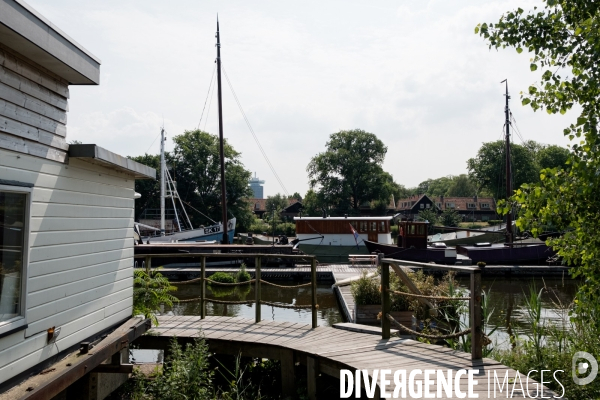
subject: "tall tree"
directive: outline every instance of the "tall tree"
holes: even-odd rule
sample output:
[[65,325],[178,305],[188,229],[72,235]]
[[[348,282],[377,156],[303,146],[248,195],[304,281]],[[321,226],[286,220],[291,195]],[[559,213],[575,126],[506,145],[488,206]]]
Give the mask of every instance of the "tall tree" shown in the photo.
[[[497,199],[506,199],[506,193],[505,188],[506,183],[505,168],[505,144],[503,140],[484,143],[478,152],[476,157],[472,158],[467,161],[469,176],[480,188],[487,189]],[[537,182],[539,179],[537,166],[535,163],[534,156],[528,148],[517,144],[511,143],[512,168],[513,188],[517,188],[523,184]]]
[[280,222],[281,219],[280,216],[281,211],[286,208],[289,204],[288,198],[284,195],[279,193],[273,196],[268,196],[265,203],[266,212],[265,215],[266,219],[271,220],[272,216],[276,217],[275,218],[276,222]]
[[557,168],[564,169],[568,169],[567,161],[569,156],[569,150],[566,148],[554,145],[545,146],[540,149],[536,155],[536,160],[538,164],[539,169]]
[[[219,166],[219,144],[217,136],[198,130],[193,130],[174,137],[175,147],[173,153],[166,153],[165,157],[173,180],[176,181],[178,193],[183,201],[193,207],[187,210],[194,226],[212,223],[207,217],[193,210],[194,208],[216,221],[221,221],[220,171]],[[245,199],[251,196],[251,190],[248,186],[248,181],[251,176],[250,171],[246,170],[240,160],[241,154],[233,149],[226,141],[224,149],[226,159],[225,168],[225,173],[227,193],[227,206],[231,216],[237,217],[238,228],[249,226],[252,220],[252,213]],[[136,219],[146,208],[159,208],[160,194],[159,175],[157,181],[136,181],[136,190],[143,195],[136,203]],[[147,155],[130,158],[156,169],[160,176],[160,155]]]
[[[600,69],[597,64],[600,56],[600,3],[586,0],[546,0],[543,8],[526,13],[520,8],[502,15],[497,23],[479,24],[475,31],[488,41],[490,48],[514,47],[519,54],[525,49],[532,53],[531,70],[544,69],[540,83],[532,85],[522,94],[522,105],[528,105],[534,110],[544,109],[550,114],[565,113],[578,103],[581,111],[575,122],[564,129],[564,134],[572,140],[577,137],[577,143],[572,145],[568,161],[570,168],[568,172],[557,168],[545,169],[540,176],[541,183],[523,187],[512,200],[520,206],[521,214],[516,224],[537,234],[548,224],[570,229],[563,236],[549,241],[567,263],[579,266],[572,270],[574,276],[585,277],[578,293],[579,317],[600,312],[600,234],[600,203],[598,195],[600,191],[600,133],[598,127],[600,120]],[[600,324],[598,319],[585,321]]]
[[446,193],[447,196],[456,197],[465,197],[472,196],[478,193],[476,185],[469,178],[466,174],[462,174],[452,178],[452,182],[449,187]]
[[320,207],[317,195],[315,191],[310,188],[305,195],[302,204],[302,214],[305,216],[316,216],[320,215]]
[[394,190],[390,184],[391,176],[383,171],[382,166],[387,150],[386,146],[373,134],[357,129],[356,130],[342,131],[332,134],[326,145],[326,151],[313,157],[307,167],[311,188],[317,188],[319,195],[327,206],[333,206],[339,214],[350,209],[358,212],[360,206],[373,200],[388,201]]

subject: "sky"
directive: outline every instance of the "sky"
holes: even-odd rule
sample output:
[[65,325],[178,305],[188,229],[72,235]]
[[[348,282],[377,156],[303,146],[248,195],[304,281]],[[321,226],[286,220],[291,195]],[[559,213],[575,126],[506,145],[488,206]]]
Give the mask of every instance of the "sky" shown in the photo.
[[[547,144],[568,145],[561,131],[576,118],[576,109],[563,116],[534,111],[521,105],[519,93],[538,81],[543,69],[533,73],[529,70],[531,54],[517,54],[514,49],[492,50],[473,30],[479,22],[496,22],[503,13],[520,7],[527,11],[543,4],[539,1],[522,0],[336,1],[202,1],[28,0],[29,4],[102,61],[99,86],[70,86],[67,139],[96,144],[124,156],[158,154],[160,127],[164,125],[167,135],[166,150],[173,149],[172,137],[197,127],[218,135],[216,89],[210,97],[208,90],[215,66],[215,36],[217,13],[220,21],[222,63],[249,122],[287,192],[305,194],[309,187],[306,168],[312,157],[324,151],[330,134],[343,130],[360,129],[373,133],[389,147],[383,168],[405,187],[414,187],[426,179],[467,173],[466,161],[475,156],[482,143],[501,139],[504,119],[504,79],[508,79],[512,99],[511,108],[522,138]],[[224,136],[241,154],[244,166],[265,181],[264,196],[284,193],[260,151],[223,76]]]

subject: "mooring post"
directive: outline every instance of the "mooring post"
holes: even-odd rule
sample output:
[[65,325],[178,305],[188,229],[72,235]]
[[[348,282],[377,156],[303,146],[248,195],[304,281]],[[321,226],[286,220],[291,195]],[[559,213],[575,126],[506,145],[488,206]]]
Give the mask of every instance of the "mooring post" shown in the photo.
[[317,327],[317,290],[316,267],[316,258],[313,256],[311,260],[311,298],[312,320],[312,327],[313,329]]
[[257,323],[261,321],[261,257],[256,257],[255,264],[255,322]]
[[151,256],[146,256],[145,259],[145,266],[146,272],[149,276],[150,273],[151,263]]
[[482,358],[482,352],[483,348],[482,344],[483,335],[482,328],[482,298],[481,275],[481,269],[475,269],[471,272],[470,283],[471,298],[470,303],[470,314],[471,336],[471,351],[473,360],[480,359]]
[[204,319],[206,315],[205,305],[206,289],[206,257],[202,255],[201,260],[201,274],[200,297],[200,313],[201,319]]
[[318,366],[318,360],[310,356],[307,356],[307,392],[309,400],[317,400],[317,388]]
[[382,335],[382,339],[390,339],[390,322],[387,317],[390,312],[391,306],[389,288],[389,263],[382,263],[381,274],[381,292],[382,312],[381,319]]

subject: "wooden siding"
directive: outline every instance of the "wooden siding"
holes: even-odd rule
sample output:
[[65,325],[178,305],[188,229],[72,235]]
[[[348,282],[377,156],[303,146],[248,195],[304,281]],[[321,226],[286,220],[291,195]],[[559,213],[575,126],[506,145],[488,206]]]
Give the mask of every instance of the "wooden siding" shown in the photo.
[[55,75],[32,62],[23,60],[18,54],[0,45],[0,148],[66,163],[68,146],[66,139],[66,128],[69,91],[67,83]]
[[[352,234],[350,227],[351,223],[358,233],[374,232],[385,233],[390,233],[389,221],[373,220],[375,221],[363,220],[359,221],[349,218],[346,220],[329,220],[325,219],[321,220],[308,220],[296,219],[296,233],[307,234]],[[385,226],[383,230],[381,228],[383,222]],[[376,224],[374,230],[372,224]],[[365,224],[367,225],[361,225],[361,223]]]
[[[0,338],[0,381],[6,380],[69,347],[77,344],[95,333],[107,328],[130,316],[132,311],[133,250],[133,210],[134,180],[126,174],[79,160],[72,160],[66,164],[0,149],[0,175],[2,179],[33,183],[30,223],[30,248],[27,285],[27,307],[26,314],[28,329]],[[53,326],[62,328],[56,343],[47,344],[46,330]]]

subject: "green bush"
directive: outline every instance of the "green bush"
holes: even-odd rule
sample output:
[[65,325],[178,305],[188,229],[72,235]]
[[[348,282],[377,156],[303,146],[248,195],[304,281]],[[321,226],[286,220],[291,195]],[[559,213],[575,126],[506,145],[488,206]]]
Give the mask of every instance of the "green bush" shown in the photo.
[[176,287],[171,285],[168,279],[154,269],[150,269],[149,273],[142,269],[134,269],[133,296],[133,315],[143,314],[146,318],[150,318],[155,326],[159,324],[155,314],[161,305],[165,305],[169,307],[179,300],[170,293],[176,291]]
[[[208,279],[209,279],[216,282],[225,283],[235,283],[235,279],[233,275],[230,273],[224,272],[218,271],[220,272],[216,272],[208,277]],[[209,284],[210,286],[210,281]]]
[[[281,235],[281,234],[285,235],[289,237],[295,236],[295,224],[293,223],[280,223],[276,225],[276,229],[275,234],[277,235]],[[271,234],[272,228],[272,227],[267,231]]]
[[356,305],[381,305],[380,282],[380,276],[368,277],[366,271],[364,271],[358,280],[351,282],[351,291]]
[[500,220],[489,220],[487,221],[488,225],[492,226],[501,224],[504,221]]
[[246,271],[246,267],[245,263],[241,263],[240,269],[237,273],[236,278],[236,282],[240,283],[243,282],[249,282],[251,279],[251,275]]

